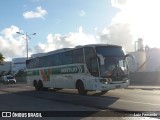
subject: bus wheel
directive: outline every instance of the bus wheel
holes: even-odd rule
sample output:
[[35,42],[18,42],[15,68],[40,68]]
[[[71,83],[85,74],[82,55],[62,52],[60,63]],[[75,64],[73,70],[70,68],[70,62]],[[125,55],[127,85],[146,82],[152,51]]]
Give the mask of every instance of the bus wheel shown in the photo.
[[101,91],[102,94],[104,94],[108,92],[110,90],[105,90]]
[[79,94],[82,95],[86,95],[87,94],[87,90],[86,92],[83,82],[79,81],[76,83],[76,87],[77,89]]
[[36,80],[35,80],[33,84],[35,88],[35,90],[39,91],[37,90],[39,90],[39,86]]
[[43,84],[41,80],[39,80],[38,84],[39,90],[43,90]]
[[64,89],[62,88],[54,88],[55,91]]

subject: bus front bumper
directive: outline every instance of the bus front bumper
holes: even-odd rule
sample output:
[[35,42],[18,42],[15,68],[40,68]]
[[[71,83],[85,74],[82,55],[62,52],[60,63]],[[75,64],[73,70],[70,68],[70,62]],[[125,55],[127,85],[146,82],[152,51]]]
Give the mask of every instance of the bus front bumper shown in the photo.
[[123,88],[127,88],[129,86],[129,82],[125,82],[123,83],[101,83],[97,86],[97,90],[103,91],[106,90],[110,90]]

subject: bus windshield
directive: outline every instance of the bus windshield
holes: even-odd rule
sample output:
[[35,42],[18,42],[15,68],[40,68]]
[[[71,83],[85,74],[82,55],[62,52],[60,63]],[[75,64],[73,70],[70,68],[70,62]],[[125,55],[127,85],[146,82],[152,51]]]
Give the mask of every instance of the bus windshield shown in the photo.
[[124,57],[125,55],[121,47],[112,47],[114,46],[110,47],[111,46],[107,47],[97,47],[96,50],[97,54],[99,54],[103,57],[102,60],[103,58],[103,63],[105,64],[101,65],[100,63],[100,71],[101,77],[117,77],[124,76],[128,74],[126,60],[125,62],[125,57]]
[[123,52],[122,47],[116,46],[99,46],[95,48],[97,49],[96,50],[97,54],[100,54],[105,57],[119,57],[117,56],[122,57],[124,56],[124,50]]

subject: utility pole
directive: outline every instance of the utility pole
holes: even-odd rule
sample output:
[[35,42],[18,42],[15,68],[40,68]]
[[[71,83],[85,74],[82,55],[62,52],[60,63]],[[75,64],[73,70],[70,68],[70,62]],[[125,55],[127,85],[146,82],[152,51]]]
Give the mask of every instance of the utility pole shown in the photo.
[[20,32],[16,32],[16,33],[21,35],[25,35],[25,38],[24,38],[26,41],[26,46],[27,58],[28,60],[28,40],[32,38],[29,36],[33,35],[36,35],[36,33],[29,34],[28,35],[26,31],[26,34]]

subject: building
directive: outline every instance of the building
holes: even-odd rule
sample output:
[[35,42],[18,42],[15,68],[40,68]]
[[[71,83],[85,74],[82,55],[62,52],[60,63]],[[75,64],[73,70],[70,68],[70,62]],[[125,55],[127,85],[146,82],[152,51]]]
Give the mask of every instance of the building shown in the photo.
[[[138,47],[137,51],[135,48],[135,52],[130,52],[129,54],[133,55],[135,59],[135,64],[132,64],[131,60],[128,59],[129,67],[130,72],[153,72],[160,71],[160,48],[149,48],[147,47],[143,48],[143,42],[141,41],[139,42],[138,43]],[[139,45],[140,44],[142,45]]]
[[26,68],[26,62],[27,58],[25,57],[21,58],[16,58],[12,59],[12,73],[13,75],[17,74],[20,70],[25,70]]
[[160,85],[160,48],[149,48],[147,45],[144,49],[143,44],[142,38],[137,41],[138,43],[138,48],[135,47],[135,51],[133,52],[128,53],[132,55],[133,55],[135,59],[135,64],[132,64],[131,60],[129,59],[128,58],[129,70],[131,74],[131,84],[136,84],[141,85],[139,84],[148,85]]

